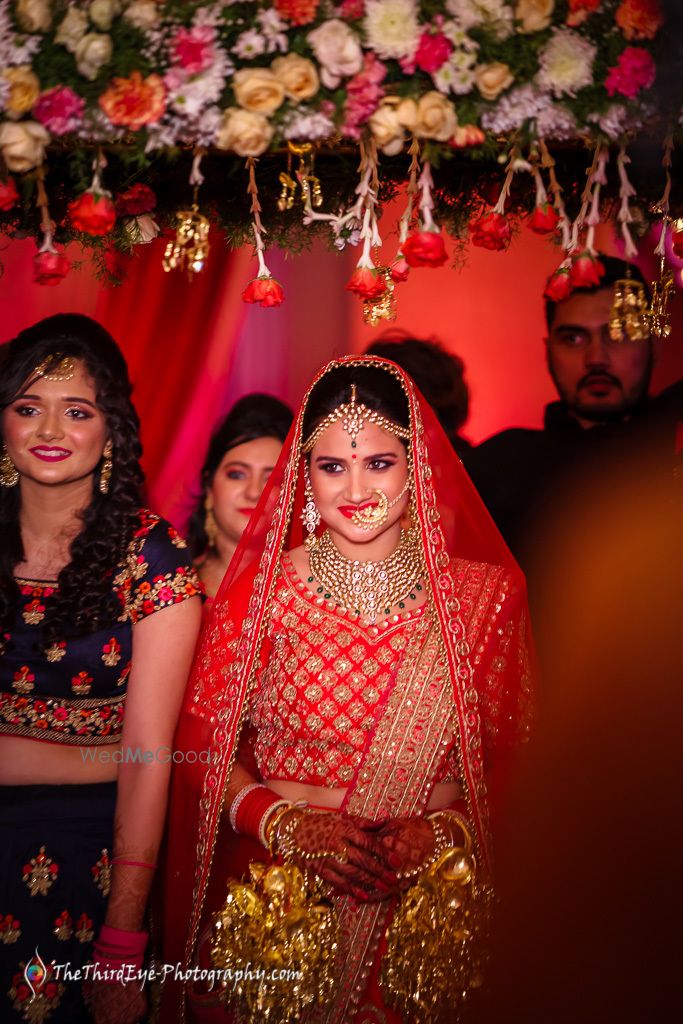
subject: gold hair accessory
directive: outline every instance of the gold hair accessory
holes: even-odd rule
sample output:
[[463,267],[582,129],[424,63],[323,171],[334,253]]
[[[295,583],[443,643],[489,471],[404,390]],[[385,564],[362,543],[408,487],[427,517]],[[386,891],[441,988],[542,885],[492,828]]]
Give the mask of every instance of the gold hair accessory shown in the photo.
[[100,470],[99,489],[102,494],[107,494],[109,490],[110,482],[113,466],[112,455],[113,457],[113,444],[110,438],[106,443],[103,452],[103,462]]
[[19,479],[19,474],[9,454],[5,445],[3,445],[0,457],[0,486],[8,488],[15,487]]
[[349,403],[343,403],[327,415],[318,425],[307,440],[302,444],[302,452],[307,453],[311,451],[320,437],[329,426],[340,421],[344,430],[350,435],[352,448],[357,447],[357,436],[367,423],[375,424],[398,438],[405,440],[410,440],[410,431],[362,403],[356,402],[357,388],[356,384],[351,384],[351,399]]
[[207,538],[209,548],[215,548],[216,544],[218,529],[212,505],[208,496],[206,497],[204,506],[205,510],[204,528]]
[[[73,357],[67,356],[63,356],[59,351],[43,359],[34,370],[34,375],[48,381],[60,382],[69,380],[73,378],[76,367],[76,361]],[[52,365],[50,372],[45,371]]]
[[405,1019],[422,1024],[458,1024],[472,995],[482,984],[493,899],[493,890],[477,881],[475,860],[471,848],[471,840],[462,820],[457,820],[465,834],[465,845],[445,849],[421,875],[417,883],[404,894],[386,934],[387,950],[382,962],[380,983],[387,1003],[397,1009]]
[[317,541],[316,532],[321,520],[321,515],[315,503],[309,474],[307,466],[304,466],[305,486],[304,494],[305,502],[301,517],[307,533],[304,543],[305,550],[309,551],[314,547]]
[[649,311],[645,288],[642,282],[633,279],[629,266],[625,278],[616,281],[614,287],[614,297],[609,320],[609,331],[611,339],[616,342],[627,340],[632,342],[645,340],[650,336]]
[[309,553],[310,570],[322,586],[324,596],[334,600],[338,605],[358,614],[373,624],[381,613],[388,614],[393,606],[403,607],[407,599],[415,600],[422,587],[420,580],[424,573],[420,543],[415,530],[402,531],[400,544],[389,557],[381,561],[362,561],[345,558],[336,547],[328,531],[324,532],[316,545]]

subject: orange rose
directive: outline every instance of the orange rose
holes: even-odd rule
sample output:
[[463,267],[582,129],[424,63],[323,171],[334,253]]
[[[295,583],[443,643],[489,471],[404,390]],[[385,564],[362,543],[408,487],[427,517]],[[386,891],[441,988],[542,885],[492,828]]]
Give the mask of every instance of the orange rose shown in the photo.
[[664,23],[664,17],[659,0],[623,0],[616,13],[616,22],[627,40],[636,40],[653,39]]
[[133,71],[129,78],[114,78],[111,85],[99,98],[99,104],[111,122],[116,125],[123,125],[137,130],[144,125],[156,122],[163,116],[166,104],[166,92],[162,77],[153,73],[144,80],[140,72]]

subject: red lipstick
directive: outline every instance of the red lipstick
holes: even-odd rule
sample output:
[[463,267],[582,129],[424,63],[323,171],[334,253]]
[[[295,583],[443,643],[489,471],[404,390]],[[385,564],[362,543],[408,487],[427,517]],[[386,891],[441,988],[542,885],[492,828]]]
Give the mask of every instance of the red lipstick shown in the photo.
[[244,516],[250,517],[254,511],[254,507],[250,507],[252,508],[239,508],[238,511],[241,514],[246,515]]
[[48,462],[59,462],[64,460],[71,456],[72,452],[60,447],[43,445],[30,448],[31,453],[43,461]]
[[366,502],[360,505],[352,505],[338,506],[338,511],[347,518],[351,519],[356,512],[363,509],[376,507],[377,503],[375,500],[371,502]]

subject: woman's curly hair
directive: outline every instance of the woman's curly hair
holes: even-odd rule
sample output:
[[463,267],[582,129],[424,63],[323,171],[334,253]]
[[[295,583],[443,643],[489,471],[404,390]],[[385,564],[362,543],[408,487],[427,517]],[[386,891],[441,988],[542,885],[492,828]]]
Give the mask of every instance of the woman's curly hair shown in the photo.
[[[57,590],[46,611],[43,634],[46,645],[62,638],[93,633],[122,614],[112,588],[113,575],[124,558],[139,523],[140,492],[143,476],[140,464],[139,418],[131,401],[131,386],[125,359],[111,335],[93,319],[79,314],[59,314],[44,319],[18,334],[12,341],[0,347],[0,413],[36,380],[35,369],[46,360],[45,371],[65,356],[82,361],[94,383],[98,408],[102,411],[113,447],[111,476],[107,494],[101,493],[99,486],[101,464],[93,475],[92,499],[81,515],[83,526],[70,545],[70,561],[59,573]],[[0,487],[0,632],[11,630],[19,593],[13,570],[25,558],[20,528],[20,487]]]

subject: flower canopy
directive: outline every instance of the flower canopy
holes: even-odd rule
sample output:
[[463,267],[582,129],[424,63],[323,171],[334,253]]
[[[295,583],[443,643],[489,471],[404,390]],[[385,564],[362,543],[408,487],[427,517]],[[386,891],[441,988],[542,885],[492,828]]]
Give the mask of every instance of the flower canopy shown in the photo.
[[[630,223],[642,221],[663,179],[655,173],[666,137],[669,157],[681,125],[681,54],[667,32],[660,0],[453,0],[419,3],[414,0],[289,0],[209,3],[144,0],[0,0],[0,154],[0,231],[37,234],[46,253],[75,237],[101,258],[103,246],[129,250],[173,223],[178,205],[198,204],[234,245],[243,243],[255,229],[259,254],[266,229],[254,223],[255,180],[269,240],[296,249],[315,229],[331,230],[334,244],[365,242],[359,269],[371,269],[380,205],[409,177],[413,193],[401,245],[411,225],[418,234],[396,257],[411,266],[442,263],[434,217],[454,235],[498,250],[508,246],[511,214],[531,214],[533,231],[559,234],[581,210],[587,149],[629,146],[630,175],[643,208],[632,198]],[[624,178],[598,180],[603,164],[592,168],[601,203],[623,197]],[[539,174],[549,174],[557,186],[549,200]]]

